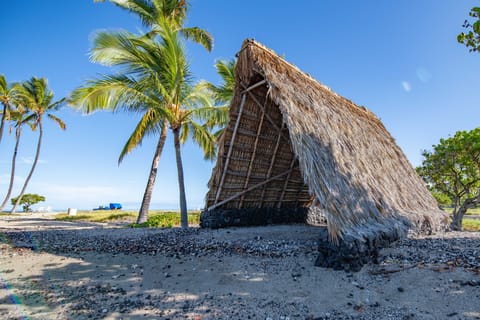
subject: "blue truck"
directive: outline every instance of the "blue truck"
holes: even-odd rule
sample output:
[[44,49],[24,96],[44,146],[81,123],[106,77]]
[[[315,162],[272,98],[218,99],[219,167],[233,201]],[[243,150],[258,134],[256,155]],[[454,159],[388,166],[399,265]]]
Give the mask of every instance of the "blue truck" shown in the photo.
[[109,206],[103,206],[101,205],[97,208],[92,209],[94,210],[120,210],[122,209],[122,205],[119,203],[109,203]]

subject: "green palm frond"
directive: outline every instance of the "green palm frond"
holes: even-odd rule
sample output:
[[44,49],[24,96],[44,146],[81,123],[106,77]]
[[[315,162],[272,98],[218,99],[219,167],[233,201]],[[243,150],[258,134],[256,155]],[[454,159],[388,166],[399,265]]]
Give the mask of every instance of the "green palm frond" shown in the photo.
[[114,76],[105,76],[101,79],[88,81],[85,86],[78,88],[71,93],[70,104],[87,113],[93,112],[97,110],[105,110],[107,109],[115,111],[119,107],[128,111],[138,112],[142,112],[151,108],[158,108],[160,113],[166,117],[172,117],[171,113],[167,109],[163,108],[164,102],[161,95],[164,89],[159,93],[156,89],[164,88],[155,83],[153,88],[151,88],[149,79],[144,79],[140,81],[135,80],[123,75],[118,75]]
[[185,38],[193,41],[203,46],[206,50],[210,52],[213,48],[214,41],[212,35],[206,31],[200,28],[196,27],[193,27],[189,28],[185,28],[181,30]]
[[61,129],[64,130],[66,129],[66,125],[63,120],[51,114],[48,114],[48,117],[55,122],[56,122]]
[[204,108],[213,108],[215,103],[214,98],[211,91],[204,87],[203,83],[198,84],[193,87],[189,87],[189,91],[185,91],[185,93],[183,101],[183,105],[188,109],[194,109],[200,106]]
[[151,1],[143,0],[109,0],[113,3],[120,7],[138,15],[143,24],[147,26],[152,24],[154,20],[154,11],[151,4]]
[[225,132],[226,127],[223,127],[212,133],[215,138],[216,143],[218,144],[221,139],[222,139]]
[[184,122],[181,127],[180,136],[180,141],[182,144],[186,142],[187,141],[190,134],[190,126],[188,122]]
[[119,165],[121,163],[124,157],[137,147],[140,146],[144,138],[149,135],[158,134],[162,129],[165,124],[164,123],[162,115],[155,109],[149,109],[142,117],[136,126],[134,130],[128,139],[121,152],[118,161]]
[[7,81],[4,75],[2,74],[0,74],[0,96],[2,96],[7,94],[9,90],[9,86]]
[[223,107],[211,107],[197,108],[192,111],[192,117],[200,120],[204,122],[206,127],[210,129],[217,127],[223,127],[227,125],[229,121],[229,107],[221,106]]
[[[36,124],[38,117],[38,115],[33,113],[31,113],[27,115],[26,114],[25,119],[24,117],[22,121],[21,119],[21,124],[28,124],[28,123],[32,124]],[[33,130],[37,129],[36,128],[36,126],[30,128]]]
[[211,85],[210,87],[212,88],[218,102],[222,104],[229,104],[233,96],[234,89],[235,85],[235,71],[236,61],[233,59],[228,61],[224,60],[220,60],[216,62],[215,67],[218,73],[222,79],[222,84],[218,86]]
[[216,157],[216,139],[210,132],[206,127],[192,121],[189,123],[189,127],[191,134],[192,139],[195,143],[199,145],[204,154],[204,158],[211,160]]
[[110,32],[102,31],[97,33],[94,39],[94,46],[90,53],[90,57],[91,61],[108,66],[114,66],[123,67],[129,74],[133,74],[137,73],[142,74],[152,65],[151,57],[151,53],[153,50],[149,42],[149,38],[141,37],[126,31]]

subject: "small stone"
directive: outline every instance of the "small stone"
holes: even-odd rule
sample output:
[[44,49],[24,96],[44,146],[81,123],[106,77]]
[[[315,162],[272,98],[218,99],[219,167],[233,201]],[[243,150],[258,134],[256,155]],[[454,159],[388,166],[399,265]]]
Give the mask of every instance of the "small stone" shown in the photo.
[[404,292],[405,291],[403,287],[399,287],[396,289],[400,292]]

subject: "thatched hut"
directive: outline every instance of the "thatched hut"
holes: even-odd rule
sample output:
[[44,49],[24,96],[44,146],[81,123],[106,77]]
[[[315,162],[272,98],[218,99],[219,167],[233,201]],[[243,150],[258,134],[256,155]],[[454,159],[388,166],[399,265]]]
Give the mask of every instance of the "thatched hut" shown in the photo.
[[235,90],[230,112],[230,121],[221,143],[218,159],[209,183],[209,191],[206,198],[206,210],[202,213],[201,222],[203,227],[216,227],[304,221],[308,215],[313,218],[322,216],[326,218],[329,236],[333,243],[356,240],[364,243],[366,238],[371,242],[378,237],[392,239],[404,236],[408,230],[430,232],[442,229],[446,224],[446,214],[439,210],[436,202],[403,153],[381,122],[372,112],[340,96],[270,50],[253,40],[245,40],[238,55]]

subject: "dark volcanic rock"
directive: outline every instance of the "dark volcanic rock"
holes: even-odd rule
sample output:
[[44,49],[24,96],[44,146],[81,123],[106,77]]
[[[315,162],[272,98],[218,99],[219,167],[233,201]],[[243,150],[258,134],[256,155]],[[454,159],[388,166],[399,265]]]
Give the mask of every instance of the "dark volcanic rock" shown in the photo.
[[253,208],[231,209],[216,209],[202,212],[200,220],[200,226],[203,228],[221,228],[233,226],[258,226],[272,224],[297,223],[302,223],[306,222],[309,209],[304,207],[299,207],[297,208]]
[[394,232],[389,233],[383,232],[373,235],[373,234],[367,239],[359,239],[347,235],[336,244],[330,241],[327,228],[320,230],[319,248],[319,255],[314,265],[321,267],[328,267],[337,270],[361,271],[362,266],[370,262],[376,262],[379,249],[383,248],[396,241],[399,240],[399,234]]

